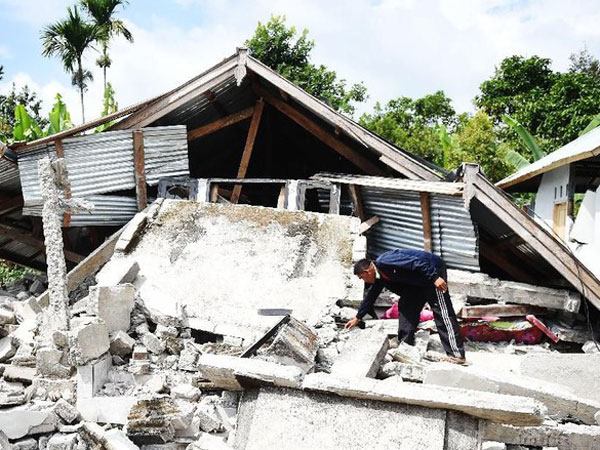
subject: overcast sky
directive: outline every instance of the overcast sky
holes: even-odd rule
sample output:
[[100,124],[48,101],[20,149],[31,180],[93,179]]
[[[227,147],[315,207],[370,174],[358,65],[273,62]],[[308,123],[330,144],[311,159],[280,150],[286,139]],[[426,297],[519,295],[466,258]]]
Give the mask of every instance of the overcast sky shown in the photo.
[[[536,55],[552,58],[554,70],[566,70],[570,54],[586,47],[593,55],[600,56],[600,10],[597,0],[362,0],[278,0],[131,0],[129,6],[119,14],[134,35],[135,42],[131,44],[119,37],[111,46],[112,65],[107,77],[115,88],[120,108],[173,88],[230,55],[252,35],[259,21],[266,22],[272,14],[285,14],[288,24],[300,29],[307,28],[310,36],[316,43],[312,60],[335,70],[350,83],[362,81],[368,87],[369,100],[359,111],[370,111],[375,101],[385,102],[399,96],[417,97],[442,89],[451,97],[458,112],[473,110],[472,101],[481,82],[492,75],[495,67],[504,57],[516,54],[527,56]],[[0,92],[5,93],[13,81],[18,85],[27,84],[41,96],[47,109],[58,91],[62,94],[76,123],[81,121],[78,94],[57,58],[41,57],[40,29],[66,15],[66,7],[73,4],[75,0],[0,0],[0,65],[4,65],[5,77],[0,83]],[[84,66],[93,71],[95,78],[86,95],[86,119],[99,117],[102,106],[102,73],[95,65],[96,53],[89,52]]]

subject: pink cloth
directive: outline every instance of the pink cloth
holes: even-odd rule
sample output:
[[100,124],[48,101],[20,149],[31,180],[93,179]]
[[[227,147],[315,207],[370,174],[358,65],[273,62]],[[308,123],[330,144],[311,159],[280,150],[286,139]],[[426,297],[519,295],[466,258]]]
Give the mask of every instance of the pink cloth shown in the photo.
[[[381,318],[384,319],[396,319],[399,317],[398,308],[398,304],[394,303],[389,309],[384,312]],[[424,308],[420,314],[420,322],[428,321],[433,319],[433,314],[432,310]]]

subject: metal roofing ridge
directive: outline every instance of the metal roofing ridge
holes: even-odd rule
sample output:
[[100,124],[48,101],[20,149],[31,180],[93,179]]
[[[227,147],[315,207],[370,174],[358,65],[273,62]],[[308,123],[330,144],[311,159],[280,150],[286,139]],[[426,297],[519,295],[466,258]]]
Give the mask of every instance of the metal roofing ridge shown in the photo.
[[[581,136],[520,170],[513,174],[496,183],[497,187],[506,188],[527,180],[562,165],[595,156],[600,153],[600,127],[598,127]],[[583,149],[579,148],[587,144],[589,140],[589,146],[584,147]]]
[[342,128],[352,138],[356,140],[366,147],[370,147],[359,134],[369,139],[373,139],[391,151],[394,156],[398,155],[410,159],[413,163],[437,178],[441,180],[441,176],[432,169],[417,159],[414,155],[395,146],[351,119],[338,112],[321,100],[310,94],[252,56],[248,54],[247,61],[247,66],[251,70],[257,69],[267,71],[279,79],[286,85],[292,89],[296,89],[303,95],[316,102],[325,109],[326,115],[320,113],[310,106],[297,95],[286,89],[286,93],[300,102],[305,107],[318,116],[334,125]]

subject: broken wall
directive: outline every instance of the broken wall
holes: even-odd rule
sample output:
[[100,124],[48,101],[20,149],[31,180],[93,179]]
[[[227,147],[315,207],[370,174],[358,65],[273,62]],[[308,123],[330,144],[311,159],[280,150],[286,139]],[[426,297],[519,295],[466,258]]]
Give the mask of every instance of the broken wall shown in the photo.
[[110,271],[112,265],[122,264],[124,259],[136,261],[140,268],[135,284],[145,308],[156,322],[166,324],[179,324],[213,333],[252,339],[262,334],[280,318],[263,315],[271,309],[291,310],[295,318],[311,323],[319,318],[324,310],[340,299],[362,299],[362,282],[352,275],[352,261],[364,256],[365,239],[358,236],[359,220],[351,217],[296,211],[292,212],[261,207],[213,204],[171,200],[165,200],[156,215],[148,221],[133,251],[126,255],[115,255],[103,270]]

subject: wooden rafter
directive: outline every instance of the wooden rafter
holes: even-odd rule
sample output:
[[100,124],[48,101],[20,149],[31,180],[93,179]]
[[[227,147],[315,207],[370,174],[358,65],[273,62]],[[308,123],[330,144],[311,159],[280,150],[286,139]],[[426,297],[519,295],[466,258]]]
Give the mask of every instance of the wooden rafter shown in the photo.
[[[44,249],[45,251],[45,246],[44,242],[38,239],[32,237],[22,231],[16,229],[6,225],[0,224],[0,234],[1,234],[14,240],[41,250]],[[66,259],[73,262],[78,263],[84,259],[84,256],[78,254],[72,251],[65,250],[64,253]]]
[[366,217],[364,211],[362,199],[358,186],[351,183],[348,187],[350,196],[354,207],[354,211],[356,212],[358,218],[364,223]]
[[420,195],[421,210],[423,222],[423,230],[424,246],[424,250],[431,253],[433,249],[432,242],[431,216],[430,199],[429,193],[425,192],[421,192]]
[[[264,107],[264,101],[261,97],[257,102],[255,107],[246,142],[237,175],[238,180],[245,178],[250,159],[254,146]],[[231,198],[231,203],[235,204],[238,202],[242,187],[242,184],[236,184],[233,189],[233,192]]]
[[220,116],[224,117],[228,115],[227,112],[220,102],[217,99],[214,93],[210,90],[209,90],[204,93],[204,97],[208,100],[215,109]]
[[370,175],[384,175],[384,172],[377,166],[354,150],[333,134],[329,133],[327,130],[304,115],[294,107],[282,100],[272,95],[262,88],[256,85],[254,88],[259,95],[263,96],[268,103],[298,124],[345,158]]
[[215,132],[224,128],[251,117],[254,112],[255,107],[251,107],[229,115],[206,125],[201,126],[189,131],[188,134],[188,142]]
[[145,157],[143,133],[141,130],[133,130],[134,159],[136,190],[136,194],[138,211],[140,211],[147,207],[147,191],[145,171]]

